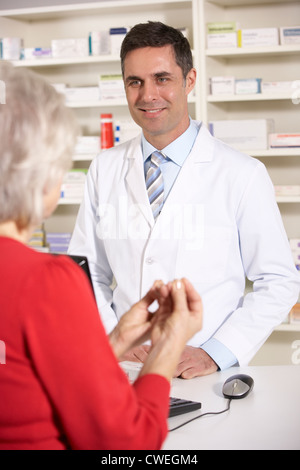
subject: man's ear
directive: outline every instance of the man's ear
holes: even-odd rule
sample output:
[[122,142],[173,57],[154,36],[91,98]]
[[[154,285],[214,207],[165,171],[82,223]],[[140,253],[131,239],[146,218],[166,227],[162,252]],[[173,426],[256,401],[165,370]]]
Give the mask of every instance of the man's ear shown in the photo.
[[186,93],[187,95],[193,90],[194,86],[195,86],[197,73],[195,68],[192,68],[188,73],[185,80],[186,84]]

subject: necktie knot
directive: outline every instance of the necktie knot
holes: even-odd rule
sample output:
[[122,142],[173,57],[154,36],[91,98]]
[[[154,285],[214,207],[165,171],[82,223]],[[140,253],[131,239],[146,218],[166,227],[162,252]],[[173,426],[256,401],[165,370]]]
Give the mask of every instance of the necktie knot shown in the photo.
[[151,163],[158,167],[163,163],[165,162],[166,158],[161,152],[157,151],[156,151],[152,153],[151,158]]

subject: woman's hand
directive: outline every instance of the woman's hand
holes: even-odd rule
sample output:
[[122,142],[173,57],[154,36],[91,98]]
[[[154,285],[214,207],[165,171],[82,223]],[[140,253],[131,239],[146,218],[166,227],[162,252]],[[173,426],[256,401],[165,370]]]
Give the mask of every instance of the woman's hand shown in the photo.
[[201,297],[191,284],[186,278],[181,280],[176,280],[166,286],[164,286],[161,282],[157,281],[154,285],[159,303],[159,307],[152,321],[151,339],[153,345],[158,341],[165,337],[184,338],[187,342],[202,326],[202,310],[203,310]]
[[182,353],[188,340],[202,327],[202,310],[203,310],[201,298],[188,280],[184,279],[180,281],[174,281],[166,286],[160,285],[156,285],[156,293],[159,303],[159,307],[152,319],[151,336],[152,345],[140,374],[154,373],[163,375],[170,381],[175,372]]
[[120,359],[130,350],[141,344],[149,339],[150,335],[152,315],[148,310],[150,306],[157,297],[156,289],[151,288],[149,292],[138,302],[132,306],[130,310],[122,316],[114,330],[110,333],[109,338],[112,347],[118,359]]

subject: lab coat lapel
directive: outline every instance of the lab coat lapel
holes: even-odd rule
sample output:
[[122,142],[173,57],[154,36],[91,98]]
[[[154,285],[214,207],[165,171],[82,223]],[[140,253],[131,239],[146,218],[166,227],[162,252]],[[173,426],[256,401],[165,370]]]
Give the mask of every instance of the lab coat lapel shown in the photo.
[[125,157],[128,161],[128,170],[125,178],[128,188],[128,193],[132,200],[142,215],[147,221],[152,228],[154,224],[154,220],[149,201],[146,189],[144,173],[144,165],[141,147],[141,138],[137,136],[132,142]]
[[[194,195],[196,191],[199,195],[199,191],[205,191],[205,182],[201,183],[199,179],[199,172],[196,167],[197,166],[202,164],[211,162],[213,158],[213,154],[214,144],[212,136],[204,125],[202,124],[194,145],[189,155],[183,165],[176,180],[165,204],[166,209],[170,204],[187,203],[193,203],[195,200]],[[161,215],[163,215],[163,211],[162,209]]]
[[186,219],[184,213],[188,217],[189,211],[193,211],[198,214],[203,214],[203,207],[201,202],[205,196],[206,186],[204,178],[196,167],[203,164],[209,164],[213,158],[213,152],[214,146],[213,139],[207,128],[202,125],[200,129],[196,140],[192,150],[183,165],[160,214],[153,229],[153,236],[159,238],[159,234],[167,234],[170,227],[176,227],[177,232],[177,238],[180,231],[186,231],[186,228],[182,226]]

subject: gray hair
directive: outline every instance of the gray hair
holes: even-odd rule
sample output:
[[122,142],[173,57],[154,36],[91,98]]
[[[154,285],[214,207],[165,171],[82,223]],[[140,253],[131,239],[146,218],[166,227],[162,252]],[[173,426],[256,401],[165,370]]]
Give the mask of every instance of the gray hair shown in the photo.
[[74,116],[64,103],[64,97],[59,93],[39,75],[29,70],[16,67],[6,61],[0,61],[0,79],[5,85],[5,103],[0,105],[0,222],[14,220],[20,228],[38,224],[43,220],[43,194],[45,190],[52,189],[72,166],[72,156],[78,133],[78,126]]

